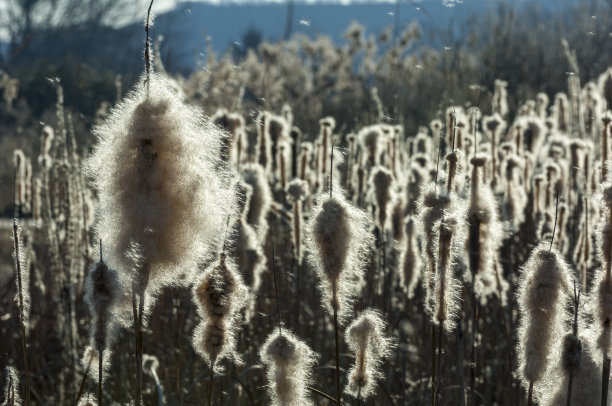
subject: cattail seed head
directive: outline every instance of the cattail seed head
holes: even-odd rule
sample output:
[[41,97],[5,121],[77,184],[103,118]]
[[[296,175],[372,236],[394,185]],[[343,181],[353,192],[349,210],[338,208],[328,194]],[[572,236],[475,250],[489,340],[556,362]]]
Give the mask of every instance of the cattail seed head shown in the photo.
[[234,264],[227,259],[225,253],[221,253],[217,262],[208,268],[196,282],[193,289],[193,296],[198,312],[203,319],[201,323],[195,329],[192,342],[195,349],[213,369],[221,359],[226,358],[238,363],[240,362],[240,358],[235,349],[236,345],[236,338],[234,332],[239,319],[239,312],[245,307],[246,303],[244,299],[249,293],[240,276],[237,272]]
[[[216,247],[234,200],[232,188],[225,187],[229,180],[224,164],[218,157],[224,135],[211,123],[204,120],[199,109],[186,105],[183,96],[169,79],[160,74],[151,74],[147,80],[142,79],[133,91],[116,107],[103,124],[94,129],[99,142],[87,162],[87,169],[98,192],[98,216],[96,230],[99,238],[104,241],[109,262],[122,272],[130,272],[142,290],[147,284],[153,290],[166,284],[173,283],[185,273],[194,273],[201,259],[209,255],[212,247]],[[134,269],[133,254],[142,258],[139,269]]]
[[312,368],[318,356],[309,347],[290,332],[284,330],[281,335],[277,330],[269,335],[259,352],[262,363],[266,366],[269,385],[268,392],[274,406],[304,406],[312,404],[307,386],[310,385]]
[[384,377],[381,368],[383,360],[391,355],[394,348],[393,341],[385,334],[386,326],[379,312],[373,309],[366,309],[347,329],[345,339],[351,351],[355,353],[356,358],[355,363],[349,372],[348,381],[345,391],[355,398],[359,395],[362,399],[366,399],[375,394],[377,381]]
[[306,226],[306,243],[320,280],[324,301],[328,310],[336,309],[341,320],[347,316],[350,309],[349,304],[356,294],[357,282],[363,273],[365,261],[373,243],[373,236],[370,230],[371,221],[365,213],[347,201],[339,190],[332,198],[321,194],[316,200],[320,202],[313,210],[311,217]]
[[555,248],[550,249],[549,244],[543,243],[535,248],[527,262],[521,270],[518,300],[520,313],[518,354],[519,358],[519,372],[523,380],[523,386],[541,380],[548,366],[548,359],[554,342],[561,339],[563,328],[562,322],[567,294],[570,284],[570,270],[565,261]]

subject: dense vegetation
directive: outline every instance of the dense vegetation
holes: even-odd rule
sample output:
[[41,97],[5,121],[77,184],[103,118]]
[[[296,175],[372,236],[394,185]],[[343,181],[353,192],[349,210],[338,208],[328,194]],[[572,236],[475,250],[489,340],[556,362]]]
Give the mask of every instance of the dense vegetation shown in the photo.
[[[550,29],[516,30],[505,8],[496,16],[495,31],[474,48],[457,46],[441,52],[414,46],[421,30],[410,24],[394,41],[390,30],[370,37],[358,23],[346,30],[346,43],[340,46],[325,38],[295,37],[285,42],[262,44],[239,61],[209,51],[206,68],[185,77],[166,73],[155,44],[145,49],[145,71],[125,93],[120,79],[68,61],[54,72],[63,79],[44,79],[50,72],[41,65],[18,78],[3,73],[1,149],[14,158],[0,163],[3,184],[14,186],[1,203],[16,220],[5,235],[13,235],[14,268],[2,264],[0,337],[5,404],[306,404],[608,404],[612,306],[612,185],[609,173],[612,114],[612,68],[607,68],[606,14],[598,14],[604,25],[585,37],[588,9],[573,16],[574,30],[543,45]],[[2,251],[8,261],[12,246],[7,238]]]

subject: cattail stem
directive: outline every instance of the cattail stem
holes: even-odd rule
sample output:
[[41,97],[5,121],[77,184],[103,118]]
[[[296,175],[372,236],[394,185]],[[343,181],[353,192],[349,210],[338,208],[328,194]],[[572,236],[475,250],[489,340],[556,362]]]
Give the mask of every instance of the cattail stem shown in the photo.
[[441,323],[438,328],[438,341],[437,362],[437,366],[436,389],[435,402],[437,406],[439,403],[439,398],[441,386],[440,382],[441,380],[441,366],[443,350],[443,329]]
[[461,397],[460,406],[466,406],[466,397],[464,373],[463,366],[464,368],[464,337],[462,323],[462,312],[460,312],[458,323],[457,335],[458,335],[457,339],[458,367],[458,372],[460,381],[461,393]]
[[533,394],[533,382],[530,382],[528,392],[528,400],[527,404],[528,406],[532,406],[533,402],[532,398]]
[[573,376],[570,375],[568,381],[567,397],[566,402],[566,406],[571,406],[572,387],[573,381]]
[[30,388],[31,384],[28,359],[27,353],[25,320],[23,291],[22,280],[22,275],[21,260],[19,246],[19,236],[17,223],[15,219],[13,221],[13,232],[16,270],[18,286],[18,292],[19,310],[21,329],[21,337],[24,366],[26,378],[26,400],[25,405],[30,406]]
[[333,311],[334,324],[335,346],[335,352],[336,374],[336,378],[337,400],[337,404],[340,404],[341,400],[340,380],[339,359],[339,334],[337,308],[334,304]]
[[102,388],[103,366],[103,354],[104,350],[102,347],[99,352],[98,363],[98,405],[101,406],[102,404]]
[[604,358],[602,372],[602,381],[601,404],[603,406],[607,406],[607,399],[609,382],[610,370],[611,359],[609,358],[607,354],[604,354]]
[[431,402],[432,406],[436,405],[435,404],[436,396],[436,380],[435,382],[436,374],[436,351],[435,342],[436,342],[435,338],[436,334],[435,326],[432,322],[431,329],[431,349],[432,361],[431,384]]
[[151,64],[150,51],[150,41],[149,37],[150,19],[151,10],[154,0],[151,0],[148,8],[145,26],[146,41],[145,46],[145,67],[147,87],[148,92],[150,85],[150,68]]
[[341,403],[337,403],[337,400],[335,399],[330,395],[324,392],[310,386],[307,386],[307,389],[316,394],[327,399],[332,402],[340,406],[342,406],[342,404]]
[[89,357],[85,371],[80,385],[74,405],[77,406],[79,402],[83,392],[85,385],[88,380],[89,372],[92,360],[91,361],[91,357]]
[[142,365],[143,345],[142,324],[144,308],[144,289],[141,290],[140,294],[137,294],[135,290],[135,281],[132,286],[132,297],[133,311],[135,335],[135,345],[136,349],[135,356],[137,381],[136,396],[136,405],[139,406],[142,404]]
[[[475,376],[476,354],[476,340],[478,317],[478,305],[476,299],[475,293],[473,290],[472,295],[473,316],[472,321],[471,348],[470,371],[470,380],[471,402],[472,405],[475,405]],[[474,289],[474,284],[475,278],[473,277],[472,289]]]
[[278,298],[277,282],[275,264],[275,243],[273,240],[272,251],[272,265],[274,284],[275,293],[275,297],[277,313],[277,320],[278,324],[279,334],[282,334],[281,319],[280,314],[280,310]]
[[208,393],[208,400],[207,405],[210,406],[212,405],[212,395],[213,385],[214,371],[212,365],[215,364],[211,362],[211,366],[209,374]]

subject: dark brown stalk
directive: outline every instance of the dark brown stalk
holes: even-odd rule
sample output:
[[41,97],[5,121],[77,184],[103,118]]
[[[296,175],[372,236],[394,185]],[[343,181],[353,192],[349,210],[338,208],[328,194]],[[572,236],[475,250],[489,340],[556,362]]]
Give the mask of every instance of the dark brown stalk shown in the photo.
[[210,406],[212,405],[212,396],[213,384],[214,372],[213,368],[214,362],[211,362],[211,365],[209,374],[208,393],[208,400],[207,405]]
[[435,401],[436,405],[439,405],[439,399],[441,387],[441,367],[443,351],[443,332],[442,323],[438,327],[438,340],[437,363],[437,371],[436,386],[436,390]]
[[103,354],[104,350],[102,347],[99,352],[98,363],[98,406],[101,406],[103,402],[102,399],[102,388],[103,366]]
[[528,406],[532,406],[533,402],[532,395],[533,397],[533,382],[530,382],[528,393],[528,400],[527,404]]
[[[576,287],[576,281],[574,278],[574,297],[573,301],[574,307],[573,333],[573,335],[577,337],[578,333],[578,312],[580,296],[580,291]],[[569,374],[567,394],[566,406],[571,406],[571,401],[573,381],[574,375],[573,377],[573,371]]]
[[337,404],[340,404],[341,400],[340,378],[339,361],[339,341],[338,322],[337,309],[337,305],[334,305],[333,308],[334,325],[335,345],[335,352],[336,374]]
[[435,347],[436,339],[435,341],[436,333],[435,324],[432,323],[431,328],[431,346],[432,366],[431,371],[432,369],[431,376],[431,405],[434,406],[436,398],[436,345]]
[[15,263],[17,276],[18,288],[19,313],[20,317],[22,349],[26,379],[26,400],[25,405],[30,406],[30,390],[31,384],[26,342],[26,335],[23,292],[22,277],[21,260],[19,246],[19,229],[16,220],[13,218],[13,232],[15,256]]
[[151,0],[148,8],[145,26],[146,41],[145,46],[145,53],[144,57],[145,61],[145,68],[147,88],[147,93],[150,86],[150,68],[151,64],[150,51],[150,39],[149,35],[150,21],[151,10],[154,0]]
[[607,406],[608,386],[609,386],[610,368],[611,360],[606,353],[604,355],[604,359],[602,371],[602,381],[601,404],[603,406]]
[[280,314],[280,310],[278,298],[277,279],[276,275],[275,262],[275,243],[273,240],[272,251],[272,265],[274,284],[275,293],[275,297],[277,313],[277,320],[278,324],[279,334],[282,335],[281,319]]

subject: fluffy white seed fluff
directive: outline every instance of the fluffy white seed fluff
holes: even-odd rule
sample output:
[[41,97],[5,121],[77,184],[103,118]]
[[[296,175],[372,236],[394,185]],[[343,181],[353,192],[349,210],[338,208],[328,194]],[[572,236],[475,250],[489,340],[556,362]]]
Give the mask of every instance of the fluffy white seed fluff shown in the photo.
[[269,335],[259,352],[260,357],[267,370],[268,392],[273,406],[305,406],[313,404],[307,387],[311,382],[312,368],[318,356],[308,346],[289,331],[283,330],[282,335],[277,330]]
[[519,374],[525,387],[542,379],[549,364],[549,359],[554,343],[560,341],[564,332],[563,323],[564,306],[568,296],[569,288],[571,284],[569,267],[563,258],[555,248],[549,251],[549,244],[543,243],[534,249],[530,257],[521,270],[518,297],[519,312],[518,347],[517,351],[519,360]]
[[314,207],[310,218],[306,225],[306,244],[320,281],[320,286],[324,302],[330,314],[336,308],[340,320],[344,320],[350,311],[350,305],[359,288],[358,282],[364,273],[364,265],[373,244],[373,235],[370,230],[371,220],[366,213],[349,203],[339,189],[332,198],[324,194],[317,196],[316,201],[320,203]]
[[381,368],[384,359],[390,356],[394,348],[393,340],[386,335],[386,325],[379,312],[373,309],[367,309],[347,328],[345,340],[351,351],[356,355],[355,363],[348,374],[348,381],[345,392],[354,397],[359,397],[363,400],[375,395],[377,382],[384,377]]
[[[152,289],[173,282],[182,275],[195,272],[198,261],[211,254],[211,247],[217,247],[229,213],[234,206],[232,188],[227,187],[228,175],[219,157],[223,133],[203,117],[201,110],[186,104],[182,95],[164,75],[152,74],[147,85],[142,78],[132,92],[116,107],[102,124],[93,129],[98,141],[93,153],[87,162],[87,169],[98,192],[97,234],[104,242],[109,264],[123,272],[131,272],[134,279],[142,286],[148,283]],[[130,251],[137,253],[142,259],[141,269],[133,269]]]

